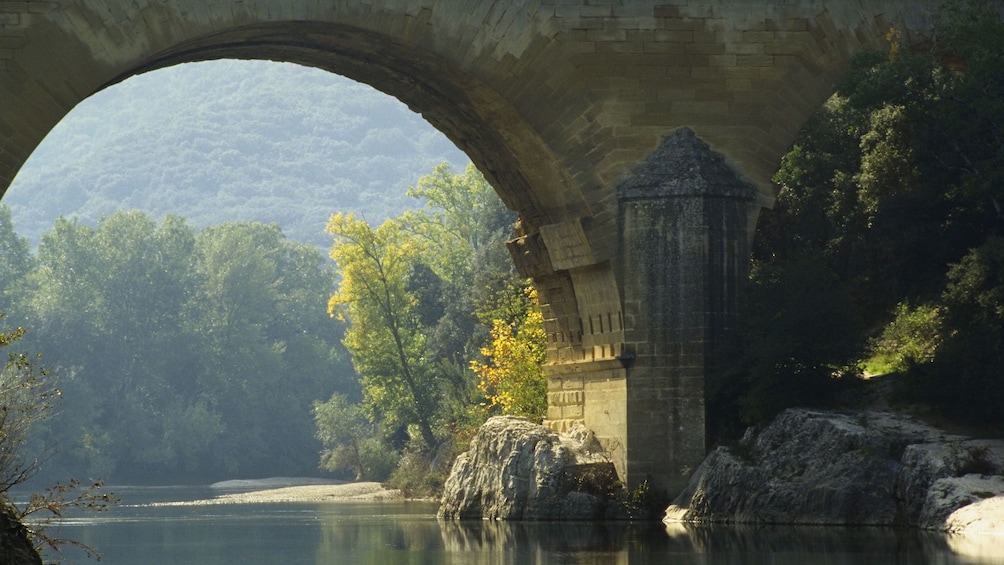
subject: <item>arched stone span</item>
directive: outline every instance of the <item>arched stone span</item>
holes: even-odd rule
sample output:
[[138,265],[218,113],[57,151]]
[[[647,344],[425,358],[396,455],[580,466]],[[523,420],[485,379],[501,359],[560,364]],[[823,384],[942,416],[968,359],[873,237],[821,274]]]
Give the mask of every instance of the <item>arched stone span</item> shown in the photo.
[[633,1],[537,0],[102,0],[0,1],[0,190],[5,188],[42,137],[78,102],[103,87],[137,73],[175,63],[223,57],[278,59],[320,67],[368,83],[407,102],[469,154],[510,206],[521,213],[520,236],[509,245],[520,270],[535,279],[543,299],[549,343],[549,421],[557,430],[584,421],[610,449],[621,476],[632,486],[646,479],[675,490],[704,453],[703,374],[715,342],[723,339],[736,314],[735,288],[747,272],[748,240],[759,208],[772,202],[771,174],[802,123],[825,99],[855,49],[880,45],[890,27],[907,27],[925,17],[924,3],[908,0],[804,0],[756,5],[720,0]]

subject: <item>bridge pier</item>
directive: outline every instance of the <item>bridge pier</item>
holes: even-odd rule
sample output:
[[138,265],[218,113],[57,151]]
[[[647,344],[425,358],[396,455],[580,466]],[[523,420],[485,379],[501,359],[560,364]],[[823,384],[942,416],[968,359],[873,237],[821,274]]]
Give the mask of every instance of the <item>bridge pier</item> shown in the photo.
[[[512,248],[524,273],[532,271],[542,300],[549,341],[547,425],[561,432],[580,422],[592,430],[613,459],[622,480],[632,488],[644,482],[671,493],[680,491],[705,454],[705,378],[715,348],[735,325],[740,288],[748,273],[749,246],[758,208],[756,187],[740,178],[722,156],[684,127],[664,137],[660,147],[618,187],[617,244],[605,260],[602,250],[591,248],[582,219],[569,226],[542,227],[542,235],[523,236]],[[529,255],[537,256],[534,267],[527,269]]]
[[682,128],[669,135],[630,180],[620,186],[620,253],[616,254],[618,279],[624,302],[626,346],[636,354],[627,375],[627,484],[634,486],[646,478],[673,492],[683,489],[690,474],[705,456],[705,379],[715,349],[735,325],[740,288],[748,273],[750,243],[757,211],[755,186],[741,180],[721,155],[713,151],[690,130]]

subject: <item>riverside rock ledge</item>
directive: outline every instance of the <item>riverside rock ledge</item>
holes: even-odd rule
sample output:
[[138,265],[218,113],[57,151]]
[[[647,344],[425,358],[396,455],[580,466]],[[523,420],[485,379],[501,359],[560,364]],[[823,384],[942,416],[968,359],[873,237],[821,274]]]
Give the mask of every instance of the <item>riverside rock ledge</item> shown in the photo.
[[583,486],[599,485],[616,480],[613,464],[606,458],[591,432],[580,425],[560,436],[548,428],[517,417],[491,417],[479,430],[471,442],[470,449],[458,457],[445,484],[439,514],[443,518],[505,520],[589,520],[605,518],[618,510],[599,495],[582,491]]
[[842,412],[789,409],[760,431],[749,430],[736,447],[716,447],[696,470],[688,485],[667,510],[665,522],[720,522],[724,523],[907,526],[957,533],[990,533],[1004,536],[1004,441],[971,439],[946,433],[901,414],[883,411]]

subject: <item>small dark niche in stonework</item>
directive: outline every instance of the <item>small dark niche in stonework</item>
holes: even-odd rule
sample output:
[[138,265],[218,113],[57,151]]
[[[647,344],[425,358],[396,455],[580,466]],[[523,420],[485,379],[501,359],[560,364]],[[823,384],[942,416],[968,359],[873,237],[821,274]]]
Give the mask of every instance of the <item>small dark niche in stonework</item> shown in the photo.
[[755,186],[740,179],[721,154],[714,151],[689,128],[682,127],[664,136],[658,148],[633,172],[633,176],[619,186],[618,191],[620,199],[638,199],[680,196],[710,196],[754,200],[757,193]]

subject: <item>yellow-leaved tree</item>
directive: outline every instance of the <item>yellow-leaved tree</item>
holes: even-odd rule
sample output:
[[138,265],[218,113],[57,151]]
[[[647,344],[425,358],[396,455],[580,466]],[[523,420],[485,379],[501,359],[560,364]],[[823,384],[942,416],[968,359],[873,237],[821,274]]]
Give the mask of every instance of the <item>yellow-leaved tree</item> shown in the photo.
[[491,342],[481,350],[486,362],[472,361],[470,366],[479,378],[478,388],[484,392],[489,412],[499,412],[506,415],[522,416],[538,422],[542,420],[546,410],[546,380],[542,367],[546,359],[546,337],[541,310],[538,303],[536,290],[528,284],[524,290],[525,310],[522,314],[508,320],[496,316],[492,321]]
[[396,424],[416,424],[428,448],[436,446],[432,420],[436,409],[438,388],[434,367],[425,354],[426,342],[416,310],[416,298],[407,290],[407,279],[418,255],[415,240],[402,230],[399,223],[389,219],[376,229],[349,213],[332,215],[326,229],[336,239],[329,256],[337,262],[342,276],[337,292],[330,298],[328,308],[331,315],[341,317],[349,322],[344,341],[357,372],[361,375],[364,403],[372,419],[377,416]]

